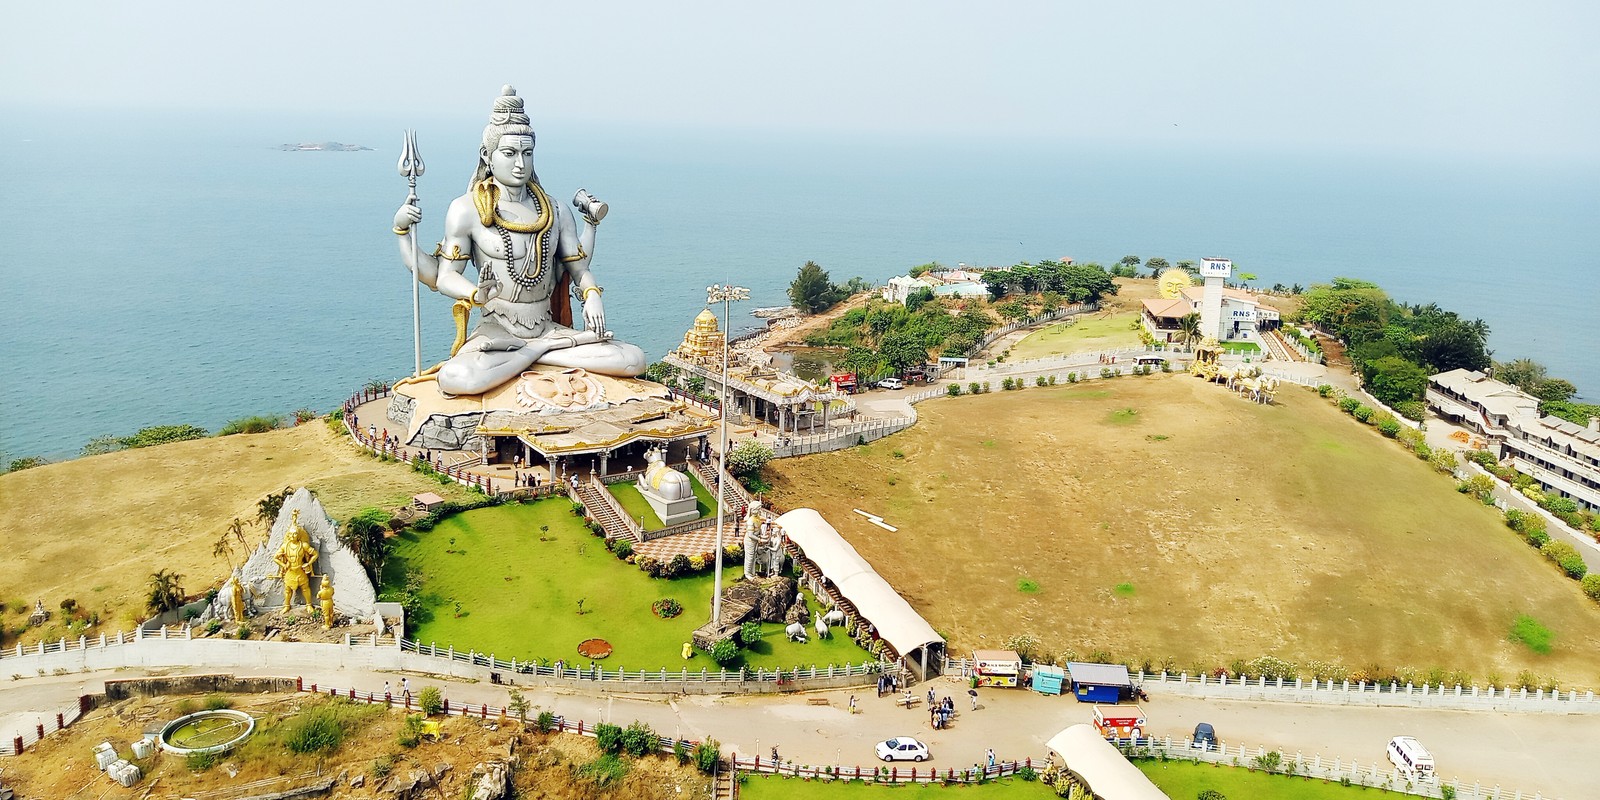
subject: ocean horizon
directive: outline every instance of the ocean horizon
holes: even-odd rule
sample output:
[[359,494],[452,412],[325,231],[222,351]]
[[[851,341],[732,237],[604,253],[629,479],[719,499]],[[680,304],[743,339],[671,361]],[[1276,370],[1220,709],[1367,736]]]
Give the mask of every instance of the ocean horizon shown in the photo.
[[[734,330],[755,324],[749,309],[787,304],[785,291],[800,263],[817,261],[839,282],[856,275],[878,284],[923,262],[1001,265],[1063,257],[1109,264],[1126,254],[1177,260],[1228,256],[1260,286],[1322,283],[1338,275],[1375,281],[1401,302],[1436,304],[1488,323],[1496,359],[1534,357],[1590,397],[1600,393],[1600,365],[1582,334],[1599,294],[1582,265],[1600,246],[1600,166],[1529,157],[1299,152],[1125,144],[871,136],[632,128],[595,132],[576,122],[539,122],[536,169],[549,196],[565,204],[581,186],[610,204],[593,260],[612,329],[656,359],[676,344],[704,303],[704,287],[726,281],[750,287],[753,297],[735,312]],[[231,418],[307,407],[326,412],[370,379],[395,379],[411,370],[410,279],[388,228],[407,187],[395,169],[404,119],[131,113],[113,136],[82,136],[58,113],[0,113],[0,262],[12,283],[0,297],[8,378],[0,384],[0,451],[8,457],[72,458],[89,438],[161,424],[193,423],[214,431]],[[417,120],[415,126],[427,170],[420,182],[423,243],[437,241],[445,204],[464,190],[475,161],[480,122]],[[447,300],[423,290],[425,363],[444,358],[452,334]],[[375,148],[359,152],[283,152],[280,144],[335,141]]]

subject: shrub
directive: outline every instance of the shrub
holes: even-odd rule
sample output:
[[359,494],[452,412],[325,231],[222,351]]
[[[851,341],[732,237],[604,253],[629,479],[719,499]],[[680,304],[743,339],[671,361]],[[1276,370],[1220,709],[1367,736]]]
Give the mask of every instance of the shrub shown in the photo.
[[217,710],[228,709],[232,707],[232,702],[230,698],[225,695],[213,693],[206,696],[203,701],[203,705],[204,709],[213,711]]
[[[356,708],[347,703],[336,702],[305,710],[287,721],[283,739],[285,747],[292,752],[300,754],[327,753],[338,748],[347,732],[347,727],[352,721],[346,710]],[[362,711],[378,709],[362,709]]]
[[1316,391],[1320,397],[1326,398],[1332,395],[1334,388],[1332,385],[1324,383],[1325,384],[1320,384],[1316,387]]
[[1513,530],[1519,533],[1523,533],[1529,516],[1519,509],[1507,508],[1504,512],[1505,524]]
[[1002,380],[1001,387],[1004,392],[1013,389],[1013,379],[1008,377]]
[[1048,385],[1046,377],[1041,375],[1036,377],[1035,381],[1035,385],[1039,387],[1044,387]]
[[434,686],[426,686],[418,694],[418,707],[427,717],[443,712],[443,699],[440,690]]
[[757,621],[749,621],[742,624],[739,633],[739,639],[744,645],[749,646],[760,640],[763,635],[761,623]]
[[1539,528],[1535,529],[1530,528],[1526,537],[1529,544],[1534,547],[1541,549],[1550,541],[1550,537],[1541,525]]
[[1395,419],[1390,418],[1384,420],[1378,424],[1378,430],[1385,436],[1389,438],[1396,438],[1404,426]]
[[1413,400],[1407,400],[1394,403],[1392,406],[1396,412],[1407,419],[1414,421],[1420,421],[1424,419],[1425,411],[1425,406],[1421,401]]
[[980,384],[976,382],[970,382],[968,385],[968,393],[975,395],[980,393]]
[[1053,386],[1057,384],[1057,376],[1053,374],[1049,375],[1047,381],[1048,385]]
[[694,572],[699,572],[705,570],[710,562],[714,562],[714,552],[709,559],[706,555],[697,555],[689,557],[689,571]]
[[648,725],[640,721],[634,721],[621,733],[621,742],[622,750],[633,757],[641,757],[654,752],[658,749],[659,737]]
[[1584,593],[1593,600],[1600,601],[1600,573],[1592,573],[1584,576],[1581,580],[1580,585]]
[[981,384],[983,392],[987,393],[992,391],[991,385],[989,381],[985,381]]
[[1103,367],[1100,372],[1100,378],[1109,378],[1113,376],[1113,372],[1111,368],[1107,367]]
[[548,733],[556,728],[556,717],[554,713],[547,710],[539,713],[535,719],[535,727],[538,732],[543,733]]
[[613,541],[610,545],[612,551],[617,558],[624,560],[633,554],[633,548],[632,543],[628,540],[619,538]]
[[688,556],[680,553],[676,555],[667,562],[662,572],[663,576],[669,578],[675,578],[689,573],[691,569],[691,564]]
[[774,456],[772,449],[758,442],[752,441],[745,441],[734,446],[727,452],[727,470],[734,475],[749,475],[758,474]]
[[663,576],[663,566],[659,560],[652,557],[647,556],[638,558],[635,562],[639,569],[651,577],[659,578]]
[[[1197,800],[1227,800],[1226,796],[1220,791],[1212,789],[1201,790],[1197,795]],[[1348,777],[1344,780],[1348,781]]]
[[953,397],[959,396],[963,393],[960,384],[956,383],[952,383],[947,386],[947,395]]
[[667,619],[675,617],[682,613],[683,608],[680,602],[671,598],[663,598],[652,603],[653,612],[659,617],[663,619]]
[[720,759],[720,744],[717,740],[708,738],[707,740],[697,745],[694,750],[693,757],[696,767],[703,773],[710,774]]
[[1074,372],[1069,372],[1067,376],[1068,382],[1074,384],[1078,382],[1079,378],[1078,373]]
[[1364,423],[1368,422],[1373,416],[1375,410],[1363,404],[1358,406],[1349,413],[1358,420]]
[[620,726],[608,723],[597,723],[594,727],[597,744],[603,753],[615,754],[621,751],[623,730]]
[[738,658],[738,647],[730,637],[717,642],[711,647],[710,655],[713,661],[721,667],[726,667]]
[[257,415],[233,420],[228,423],[218,432],[217,436],[225,436],[243,433],[247,434],[264,433],[281,427],[282,421],[281,417],[266,415]]
[[1338,406],[1340,410],[1348,414],[1355,412],[1356,409],[1362,406],[1361,402],[1355,398],[1349,397],[1343,397],[1338,402]]
[[608,753],[589,763],[577,768],[577,774],[591,779],[597,787],[606,788],[620,783],[626,776],[629,770],[629,764],[627,760],[620,758],[616,755]]
[[406,715],[401,728],[397,734],[396,740],[399,745],[406,748],[414,748],[420,743],[423,732],[423,717],[419,715]]
[[1545,557],[1559,566],[1571,577],[1575,579],[1582,579],[1587,571],[1585,563],[1574,547],[1566,541],[1552,540],[1542,545],[1539,550]]
[[1452,451],[1441,449],[1431,451],[1428,457],[1428,461],[1438,472],[1445,473],[1453,472],[1457,468],[1458,464],[1457,457]]
[[687,743],[682,739],[676,739],[673,743],[673,755],[679,765],[687,764],[691,755]]
[[186,754],[185,764],[188,769],[194,772],[202,772],[215,766],[221,760],[221,754],[216,752],[194,752]]

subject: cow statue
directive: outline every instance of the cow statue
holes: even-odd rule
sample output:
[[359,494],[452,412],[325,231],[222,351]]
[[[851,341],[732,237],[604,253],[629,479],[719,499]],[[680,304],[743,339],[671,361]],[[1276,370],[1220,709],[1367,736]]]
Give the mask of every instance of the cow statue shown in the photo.
[[815,618],[815,627],[817,638],[822,639],[829,638],[829,627],[825,620],[820,615]]
[[846,621],[846,616],[842,609],[835,607],[821,617],[828,625],[836,626],[843,625]]
[[805,627],[801,624],[797,622],[788,625],[785,630],[785,634],[790,641],[802,643],[807,641]]

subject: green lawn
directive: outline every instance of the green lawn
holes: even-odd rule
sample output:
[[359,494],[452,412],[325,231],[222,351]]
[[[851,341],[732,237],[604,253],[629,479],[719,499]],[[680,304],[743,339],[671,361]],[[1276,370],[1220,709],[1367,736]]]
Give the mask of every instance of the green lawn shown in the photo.
[[1321,780],[1253,772],[1243,767],[1222,766],[1181,761],[1159,761],[1151,759],[1143,759],[1132,762],[1169,797],[1186,800],[1207,789],[1219,791],[1228,798],[1272,798],[1276,800],[1351,800],[1356,797],[1368,797],[1402,793],[1356,786],[1347,787]]
[[[635,520],[643,520],[643,526],[648,532],[666,527],[632,481],[607,484],[608,489],[627,513]],[[716,509],[713,495],[694,475],[690,474],[691,485],[696,498],[700,518],[705,518],[714,514]]]
[[740,788],[740,796],[756,800],[1039,800],[1056,797],[1044,783],[1005,779],[982,785],[957,785],[948,787],[938,784],[893,785],[856,782],[829,782],[763,775],[752,775]]
[[1140,345],[1138,331],[1131,327],[1139,319],[1136,311],[1109,315],[1084,315],[1075,317],[1073,322],[1056,323],[1042,328],[1026,337],[1012,347],[1008,361],[1018,361],[1048,356],[1134,346]]
[[[654,579],[614,557],[574,514],[564,497],[529,503],[479,509],[451,516],[427,534],[408,530],[395,539],[384,573],[386,589],[402,586],[407,568],[418,568],[427,576],[421,591],[430,611],[421,619],[407,620],[407,637],[422,642],[492,653],[500,658],[563,660],[585,664],[575,649],[585,638],[605,638],[615,650],[603,664],[609,669],[716,668],[703,653],[685,662],[680,647],[709,615],[713,578],[711,572],[672,580]],[[765,638],[743,652],[746,666],[780,667],[859,663],[868,655],[846,637],[792,644],[782,635],[782,625],[765,624]],[[671,621],[655,618],[651,602],[664,597],[676,598],[686,610]],[[740,566],[728,565],[723,579],[730,582],[741,576]],[[583,599],[583,615],[578,614],[578,599]]]

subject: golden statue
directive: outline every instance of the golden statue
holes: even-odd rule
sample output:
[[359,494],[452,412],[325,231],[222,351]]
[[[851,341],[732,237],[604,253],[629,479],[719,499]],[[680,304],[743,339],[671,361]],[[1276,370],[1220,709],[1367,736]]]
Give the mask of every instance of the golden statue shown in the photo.
[[288,612],[298,591],[303,594],[307,608],[313,608],[312,595],[309,585],[309,577],[314,571],[314,567],[319,555],[315,547],[310,542],[307,533],[298,523],[299,510],[295,509],[292,515],[291,524],[283,544],[274,556],[274,561],[279,568],[280,576],[284,583],[285,602],[283,610]]
[[318,595],[322,612],[325,630],[333,628],[334,612],[334,605],[333,601],[334,591],[329,575],[321,575],[321,588]]
[[245,601],[242,580],[241,570],[236,568],[233,574],[230,589],[230,603],[234,621],[242,623],[245,619]]

